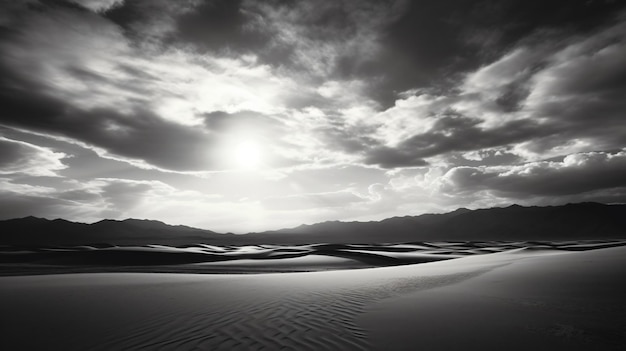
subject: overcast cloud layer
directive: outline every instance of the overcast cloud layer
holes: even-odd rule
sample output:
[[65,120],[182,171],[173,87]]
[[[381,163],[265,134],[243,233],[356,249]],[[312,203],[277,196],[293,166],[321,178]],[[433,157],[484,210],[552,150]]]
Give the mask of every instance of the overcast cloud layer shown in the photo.
[[619,0],[529,2],[518,0],[371,1],[83,0],[19,0],[0,4],[0,219],[31,215],[91,222],[106,218],[147,218],[223,231],[256,231],[328,220],[375,220],[393,216],[512,204],[539,205],[584,201],[626,202],[626,4]]

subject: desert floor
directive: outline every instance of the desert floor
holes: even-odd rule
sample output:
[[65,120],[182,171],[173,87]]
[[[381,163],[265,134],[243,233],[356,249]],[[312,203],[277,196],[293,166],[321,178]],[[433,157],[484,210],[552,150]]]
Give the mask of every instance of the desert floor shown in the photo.
[[[626,342],[626,246],[582,251],[569,251],[517,249],[440,261],[399,266],[295,273],[229,274],[148,273],[88,273],[6,276],[0,278],[1,350],[120,350],[124,349],[169,350],[539,350],[622,350]],[[335,267],[342,262],[332,258]]]

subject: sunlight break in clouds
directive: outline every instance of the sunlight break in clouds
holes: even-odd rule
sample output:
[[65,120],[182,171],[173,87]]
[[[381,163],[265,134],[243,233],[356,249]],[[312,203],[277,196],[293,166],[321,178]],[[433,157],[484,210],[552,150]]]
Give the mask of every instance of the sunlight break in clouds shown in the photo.
[[504,4],[490,0],[476,4],[447,0],[439,5],[406,1],[263,1],[188,0],[179,2],[138,0],[46,1],[30,0],[0,4],[0,104],[5,112],[0,119],[0,170],[3,198],[0,219],[31,215],[89,221],[105,218],[144,217],[226,231],[255,231],[327,220],[362,220],[509,204],[554,204],[579,201],[624,202],[626,190],[620,176],[626,139],[625,109],[626,11],[620,2],[557,1],[538,12],[529,3],[515,0]]

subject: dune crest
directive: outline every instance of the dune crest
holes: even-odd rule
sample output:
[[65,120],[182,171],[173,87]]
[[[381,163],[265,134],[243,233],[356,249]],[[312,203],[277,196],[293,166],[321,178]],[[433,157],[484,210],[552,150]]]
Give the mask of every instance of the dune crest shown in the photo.
[[251,273],[319,271],[392,266],[432,262],[469,256],[523,249],[529,251],[580,251],[626,245],[626,241],[616,240],[588,240],[584,241],[528,241],[506,242],[491,241],[481,242],[418,242],[399,244],[331,244],[327,243],[306,245],[267,245],[223,246],[200,244],[180,246],[153,245],[137,246],[116,246],[112,245],[27,248],[7,246],[0,248],[0,266],[4,275],[95,272],[166,272],[199,273]]

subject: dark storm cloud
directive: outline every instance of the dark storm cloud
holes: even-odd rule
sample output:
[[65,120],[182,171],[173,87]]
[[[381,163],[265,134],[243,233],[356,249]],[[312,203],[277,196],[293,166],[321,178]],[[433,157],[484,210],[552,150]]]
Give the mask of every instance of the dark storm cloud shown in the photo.
[[530,39],[541,40],[542,36],[536,34],[544,32],[553,32],[559,37],[585,34],[605,25],[607,19],[626,7],[623,1],[554,0],[537,2],[520,0],[488,0],[482,1],[445,0],[433,2],[412,1],[402,16],[386,28],[386,34],[379,40],[383,46],[380,56],[359,69],[345,72],[359,75],[384,77],[380,85],[370,91],[385,106],[391,106],[399,93],[413,88],[451,87],[462,73],[472,70],[499,57],[516,45]]
[[599,152],[591,153],[573,154],[566,157],[561,161],[551,161],[533,162],[513,167],[459,167],[451,169],[444,177],[444,191],[448,194],[474,192],[484,190],[491,191],[506,197],[523,197],[528,195],[541,196],[560,196],[583,193],[605,189],[622,188],[626,187],[626,178],[622,175],[626,174],[626,152],[622,151],[617,153],[603,153]]
[[205,1],[197,7],[195,11],[182,15],[176,19],[176,27],[177,31],[175,39],[191,43],[196,47],[202,50],[215,51],[246,52],[257,51],[265,47],[270,39],[270,35],[260,26],[262,19],[258,18],[259,15],[242,8],[242,0],[214,0]]
[[[201,128],[194,128],[167,120],[153,111],[150,100],[164,80],[148,72],[140,71],[118,28],[95,14],[73,6],[62,6],[53,1],[38,5],[29,13],[23,14],[24,24],[0,33],[0,45],[4,51],[0,55],[0,105],[3,110],[0,124],[45,134],[68,138],[105,152],[110,156],[130,159],[142,165],[177,171],[209,170],[218,167],[215,155],[210,153],[215,141]],[[119,53],[116,61],[106,55],[111,52]]]
[[393,148],[384,146],[380,146],[368,151],[368,152],[364,159],[364,164],[377,165],[383,168],[400,168],[407,167],[424,166],[429,164],[425,160],[414,153],[414,150],[405,150],[397,148]]
[[[533,141],[532,147],[534,152],[548,151],[556,147],[566,145],[572,141],[581,140],[591,144],[588,149],[597,150],[609,150],[621,147],[626,144],[626,129],[623,112],[626,108],[626,102],[604,96],[585,101],[581,99],[580,103],[564,102],[559,103],[555,102],[546,104],[544,112],[548,113],[553,112],[552,116],[558,116],[550,123],[550,127],[557,131],[554,136],[539,138]],[[626,94],[626,89],[620,93]]]
[[[503,48],[508,49],[511,45],[532,38],[537,32],[548,31],[572,34],[584,33],[605,25],[606,19],[624,8],[624,2],[609,0],[574,0],[570,1],[562,0],[552,0],[537,2],[514,0],[486,0],[488,1],[470,2],[472,6],[468,8],[466,14],[457,10],[449,21],[465,30],[460,35],[471,44],[489,50],[488,54],[500,55]],[[490,50],[487,46],[491,46]]]
[[319,135],[320,140],[324,142],[330,148],[340,150],[349,154],[359,154],[379,144],[376,140],[369,136],[372,130],[367,130],[367,128],[350,126],[338,123],[337,123],[326,126],[316,128],[312,131]]
[[532,89],[525,103],[527,109],[532,112],[532,117],[544,119],[549,126],[558,133],[552,140],[539,140],[538,147],[542,143],[548,145],[563,145],[574,140],[579,140],[592,144],[589,149],[594,150],[608,150],[622,148],[626,143],[626,125],[623,120],[626,103],[623,98],[626,93],[626,60],[626,21],[622,15],[619,22],[585,39],[571,43],[568,47],[555,54],[551,65],[534,75]]
[[248,21],[245,27],[249,36],[256,35],[256,42],[251,46],[261,62],[289,71],[311,75],[314,79],[345,78],[350,72],[367,65],[377,52],[377,36],[381,28],[398,16],[403,9],[405,1],[401,0],[375,1],[370,0],[364,1],[343,0],[339,1],[268,1],[264,2],[252,1],[242,1],[239,13],[245,15]]
[[106,10],[103,15],[110,20],[124,29],[128,37],[137,40],[160,40],[169,37],[175,31],[177,22],[179,17],[195,9],[202,1],[200,0],[181,0],[177,1],[161,0],[128,0]]
[[508,84],[503,87],[502,91],[493,102],[496,108],[500,111],[504,113],[509,113],[513,112],[518,111],[522,108],[525,100],[528,96],[530,92],[524,84],[519,82],[513,82]]
[[528,139],[538,134],[544,134],[548,132],[545,128],[540,127],[535,122],[526,120],[510,122],[502,126],[491,129],[484,129],[478,126],[481,120],[457,115],[440,116],[430,132],[413,136],[400,144],[397,148],[405,152],[412,151],[415,156],[425,158],[456,151],[467,151],[506,145]]
[[127,115],[113,109],[100,108],[86,111],[74,107],[54,98],[39,95],[19,93],[6,90],[0,93],[0,103],[6,113],[2,124],[70,138],[107,150],[111,154],[138,160],[145,160],[149,164],[166,169],[184,171],[203,170],[211,167],[211,156],[208,152],[211,148],[211,141],[202,130],[193,129],[163,120],[148,111],[138,109]]
[[[107,150],[112,154],[138,160],[144,160],[150,164],[167,169],[178,170],[193,170],[206,169],[210,164],[211,160],[207,152],[212,144],[201,130],[196,130],[163,120],[149,111],[137,108],[130,113],[123,113],[113,107],[105,108],[82,109],[60,98],[49,96],[50,86],[49,82],[38,80],[37,71],[16,71],[0,66],[1,79],[0,104],[4,110],[1,124],[70,138]],[[106,77],[74,69],[69,68],[68,74],[74,74],[82,80],[106,81]]]
[[196,50],[204,52],[209,51],[215,52],[219,51],[233,53],[249,52],[263,47],[269,38],[262,28],[254,25],[256,15],[242,9],[242,0],[187,0],[174,2],[165,0],[135,0],[126,2],[107,11],[104,16],[126,29],[131,37],[149,37],[162,39],[165,45],[179,46],[190,45]]
[[481,120],[452,113],[440,117],[431,129],[426,133],[415,135],[401,142],[396,147],[380,147],[369,150],[365,159],[366,164],[377,164],[384,168],[410,167],[428,165],[427,158],[457,152],[479,150],[501,146],[505,146],[519,142],[549,135],[553,132],[550,127],[541,125],[531,120],[522,120],[509,122],[499,127],[490,129],[484,129],[479,126]]
[[451,114],[415,110],[415,119],[437,119],[428,131],[415,134],[395,143],[393,147],[373,148],[369,151],[365,162],[391,168],[418,165],[424,160],[438,156],[450,157],[456,152],[470,152],[496,147],[513,148],[524,158],[533,153],[535,158],[548,157],[582,151],[620,150],[626,143],[626,125],[624,120],[626,85],[626,23],[624,15],[617,14],[609,17],[605,26],[585,37],[573,36],[543,43],[525,44],[508,52],[498,60],[468,74],[458,88],[460,92],[449,100]]

